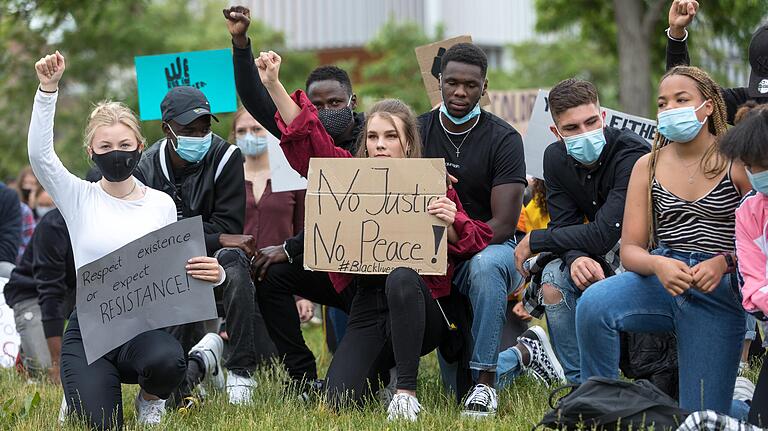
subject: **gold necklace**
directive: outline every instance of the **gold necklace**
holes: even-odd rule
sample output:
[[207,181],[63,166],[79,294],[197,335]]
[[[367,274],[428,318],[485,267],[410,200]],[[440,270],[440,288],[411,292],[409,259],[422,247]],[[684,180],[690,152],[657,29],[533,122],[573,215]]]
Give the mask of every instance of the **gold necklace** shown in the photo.
[[116,198],[117,199],[123,199],[130,195],[135,191],[136,187],[136,183],[134,180],[133,185],[133,186],[130,191],[126,194],[122,196],[116,196],[109,192],[105,190],[109,195]]
[[700,165],[701,159],[687,165],[680,156],[676,148],[674,150],[675,154],[679,161],[685,168],[688,175],[688,184],[694,184],[694,178],[699,170],[698,166],[692,175],[690,172],[690,167],[696,165],[696,164]]

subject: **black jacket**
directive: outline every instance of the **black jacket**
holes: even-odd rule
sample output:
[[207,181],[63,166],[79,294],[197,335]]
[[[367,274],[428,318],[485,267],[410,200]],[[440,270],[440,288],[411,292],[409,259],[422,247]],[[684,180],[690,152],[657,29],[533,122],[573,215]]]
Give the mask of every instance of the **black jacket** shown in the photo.
[[6,262],[15,263],[17,258],[21,241],[22,217],[21,213],[20,200],[18,194],[12,189],[0,182],[0,262]]
[[242,154],[238,148],[214,134],[210,149],[201,161],[184,167],[180,173],[181,178],[181,190],[176,189],[174,173],[165,139],[161,139],[144,152],[134,175],[146,185],[169,194],[181,208],[182,218],[202,216],[206,247],[209,256],[222,247],[219,241],[220,234],[242,234],[244,229],[245,207],[244,171]]
[[[738,107],[750,100],[754,100],[757,104],[764,104],[768,103],[768,97],[753,98],[749,96],[748,91],[746,87],[740,87],[736,88],[721,88],[721,92],[727,109],[727,123],[733,125],[735,115],[738,109]],[[679,65],[690,66],[690,60],[686,41],[679,41],[667,37],[666,60],[666,66],[667,70]]]
[[40,306],[44,332],[46,337],[62,336],[64,329],[64,322],[74,308],[76,288],[76,273],[70,240],[66,224],[59,210],[54,209],[42,217],[37,226],[19,265],[14,270],[4,290],[6,301],[11,307],[23,300],[37,298]]
[[[280,139],[281,133],[275,120],[277,109],[267,90],[262,83],[255,65],[250,40],[245,48],[239,48],[233,44],[233,59],[236,89],[244,107],[262,126],[274,136]],[[365,121],[364,114],[355,112],[354,117],[355,123],[351,139],[341,142],[336,142],[336,145],[354,154],[356,150],[358,137],[363,129]],[[304,231],[302,230],[299,234],[285,241],[286,252],[293,258],[303,254],[304,240]]]
[[532,231],[530,239],[532,253],[551,252],[561,256],[569,267],[573,261],[582,256],[601,257],[613,248],[620,238],[628,182],[635,163],[639,158],[650,151],[650,146],[642,137],[627,129],[622,130],[606,127],[604,131],[606,144],[595,167],[587,169],[566,153],[565,145],[560,141],[547,146],[544,156],[544,176],[547,186],[547,205],[551,220],[547,229]]

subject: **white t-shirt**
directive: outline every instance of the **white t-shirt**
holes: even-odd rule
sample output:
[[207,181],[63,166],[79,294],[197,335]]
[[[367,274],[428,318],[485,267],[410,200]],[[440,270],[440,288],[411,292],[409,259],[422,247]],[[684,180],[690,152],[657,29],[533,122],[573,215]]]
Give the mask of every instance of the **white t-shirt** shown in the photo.
[[53,123],[58,93],[49,94],[38,90],[34,103],[28,138],[28,149],[31,166],[40,183],[51,196],[65,219],[71,240],[76,268],[96,260],[149,233],[177,221],[176,208],[171,197],[164,193],[145,186],[133,178],[144,191],[144,197],[138,200],[129,201],[115,198],[104,191],[100,184],[87,182],[70,173],[63,165],[54,150],[53,137]]

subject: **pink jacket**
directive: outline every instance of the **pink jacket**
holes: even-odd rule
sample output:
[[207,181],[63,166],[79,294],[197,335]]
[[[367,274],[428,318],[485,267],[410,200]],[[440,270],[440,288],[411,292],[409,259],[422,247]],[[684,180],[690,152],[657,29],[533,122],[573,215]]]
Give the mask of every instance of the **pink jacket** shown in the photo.
[[[290,125],[286,125],[279,113],[275,113],[275,120],[282,134],[281,146],[290,165],[303,176],[307,176],[310,158],[315,157],[338,158],[350,158],[354,156],[347,151],[335,146],[331,138],[324,129],[317,116],[317,111],[303,91],[297,90],[291,96],[301,109],[301,113],[292,121]],[[458,261],[468,259],[488,245],[493,235],[491,228],[483,222],[471,219],[462,207],[455,189],[448,189],[445,195],[457,205],[457,211],[453,226],[460,239],[456,244],[448,243],[448,267],[446,276],[422,276],[431,292],[434,299],[450,294],[451,282],[455,265]],[[328,273],[336,291],[341,292],[353,281],[355,275],[343,273]]]
[[744,200],[736,212],[736,248],[739,271],[743,280],[742,292],[744,309],[751,312],[759,310],[768,315],[768,196],[762,193],[755,192]]

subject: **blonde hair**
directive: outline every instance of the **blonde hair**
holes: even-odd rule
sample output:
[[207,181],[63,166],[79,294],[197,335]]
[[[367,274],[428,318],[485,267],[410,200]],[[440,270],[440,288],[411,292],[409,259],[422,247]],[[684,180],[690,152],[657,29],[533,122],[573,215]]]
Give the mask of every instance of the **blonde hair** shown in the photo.
[[[366,142],[367,138],[368,125],[371,120],[376,117],[380,117],[389,121],[398,134],[400,141],[401,147],[406,158],[420,158],[422,153],[422,145],[418,129],[417,118],[412,109],[405,103],[398,99],[385,99],[376,103],[370,108],[366,114],[365,126],[363,130],[359,135],[356,154],[356,157],[368,157]],[[401,136],[393,117],[399,118],[403,123],[403,136]]]
[[[688,77],[694,81],[698,90],[705,100],[712,100],[713,110],[707,121],[708,131],[715,136],[715,142],[706,150],[699,163],[706,178],[713,179],[720,175],[728,166],[728,161],[719,155],[718,146],[719,138],[727,131],[727,111],[719,87],[706,72],[696,67],[678,66],[670,70],[661,78],[660,83],[670,76],[676,75]],[[649,246],[655,246],[655,227],[656,223],[651,190],[655,176],[655,170],[657,165],[660,149],[671,142],[657,131],[653,143],[649,163],[648,202],[649,226]]]
[[136,116],[133,111],[121,102],[109,101],[104,101],[95,105],[88,118],[88,122],[86,126],[84,140],[84,145],[87,149],[91,145],[95,132],[99,127],[120,124],[125,125],[133,131],[139,145],[145,144],[146,140],[142,134],[140,124]]

